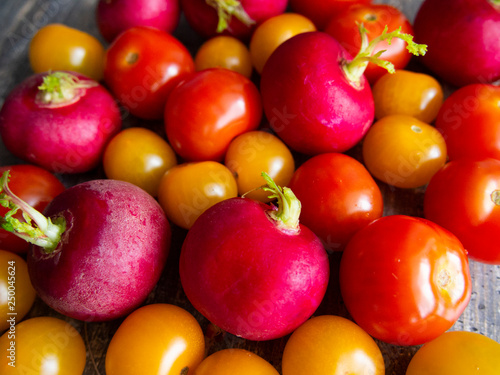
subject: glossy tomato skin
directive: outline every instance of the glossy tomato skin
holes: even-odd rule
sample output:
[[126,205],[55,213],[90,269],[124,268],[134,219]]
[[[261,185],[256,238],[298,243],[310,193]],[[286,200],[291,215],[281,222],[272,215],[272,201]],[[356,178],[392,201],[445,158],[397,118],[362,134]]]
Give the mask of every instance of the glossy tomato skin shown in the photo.
[[354,235],[344,251],[340,266],[340,289],[347,309],[357,324],[373,337],[385,342],[398,345],[416,345],[425,343],[437,337],[449,329],[457,320],[468,304],[471,294],[471,281],[467,254],[459,240],[450,232],[426,219],[401,215],[389,215],[376,220],[360,230]]
[[272,129],[291,149],[306,155],[315,155],[328,152],[344,152],[358,143],[367,132],[374,119],[374,106],[371,88],[363,75],[359,83],[351,82],[344,73],[341,62],[349,61],[353,58],[334,38],[325,33],[316,31],[298,34],[282,43],[268,59],[262,71],[260,85],[264,111]]
[[443,135],[446,141],[450,160],[455,160],[461,158],[474,158],[478,159],[491,157],[500,160],[500,87],[489,84],[477,84],[467,85],[453,92],[444,102],[436,119],[436,127]]
[[450,331],[427,343],[417,351],[411,360],[407,369],[406,375],[419,375],[423,374],[432,375],[467,375],[475,373],[483,375],[495,375],[499,373],[500,369],[500,343],[479,333],[463,331]]
[[[409,21],[401,10],[393,6],[384,4],[358,4],[346,9],[332,18],[326,27],[324,31],[338,40],[343,47],[353,56],[357,54],[361,47],[361,38],[359,30],[358,23],[363,23],[368,32],[367,36],[370,41],[382,34],[386,25],[389,33],[401,27],[401,32],[413,35],[413,29]],[[396,69],[402,69],[407,65],[411,57],[411,53],[406,48],[407,43],[401,39],[395,38],[389,43],[385,41],[379,43],[373,53],[384,50],[381,58],[392,63]],[[378,78],[387,73],[387,70],[372,63],[369,63],[364,73],[370,83],[374,84]]]
[[[13,193],[39,211],[42,212],[52,199],[64,191],[65,187],[61,181],[53,174],[43,168],[28,164],[13,165],[0,167],[0,175],[9,169],[10,173],[9,187]],[[26,253],[31,245],[28,242],[7,231],[0,229],[0,248],[6,250],[17,253]],[[0,213],[3,217],[7,211],[5,207],[0,207]],[[21,219],[21,215],[17,214],[18,219]]]
[[166,106],[164,119],[166,132],[169,142],[177,154],[186,160],[193,161],[202,161],[207,160],[222,161],[232,139],[242,133],[257,129],[262,117],[262,105],[259,91],[252,81],[240,74],[223,68],[213,68],[197,72],[173,90]]
[[31,67],[35,73],[41,73],[49,71],[56,71],[61,70],[77,72],[97,81],[102,80],[103,76],[105,48],[98,39],[88,33],[60,24],[54,23],[45,26],[38,30],[31,40],[29,47],[29,58]]
[[[20,256],[11,252],[0,249],[0,319],[0,332],[4,332],[8,329],[15,334],[15,329],[14,325],[22,320],[30,310],[35,300],[36,294],[29,277],[26,261]],[[11,317],[16,318],[11,321]]]
[[448,229],[458,237],[468,252],[469,257],[478,261],[494,264],[500,264],[500,249],[498,245],[498,233],[500,233],[500,160],[490,158],[481,160],[465,159],[454,160],[448,163],[433,176],[426,189],[424,196],[424,213],[425,217]]
[[106,51],[104,69],[104,80],[116,97],[132,115],[146,119],[162,119],[165,105],[170,91],[183,79],[195,70],[194,61],[186,47],[178,40],[170,34],[164,31],[150,27],[139,26],[128,29],[115,38]]
[[292,333],[285,346],[282,361],[283,375],[334,374],[373,375],[385,375],[385,366],[381,351],[374,340],[362,329],[353,322],[343,317],[330,315],[321,315],[310,319]]
[[245,349],[233,348],[235,349],[223,349],[216,352],[205,358],[195,370],[193,375],[231,375],[235,374],[244,375],[253,375],[257,374],[262,375],[279,375],[276,369],[268,362],[260,356]]
[[442,105],[444,96],[441,84],[431,75],[400,69],[393,73],[387,73],[380,77],[374,85],[372,89],[375,105],[375,118],[380,119],[386,116],[393,115],[406,115],[414,117],[423,122],[431,124],[435,120]]
[[227,167],[220,163],[213,161],[196,162],[182,163],[169,169],[161,178],[158,193],[158,198],[159,202],[169,219],[175,224],[185,229],[189,229],[203,212],[215,204],[223,200],[236,197],[238,195],[237,184],[232,173]]
[[366,168],[359,162],[350,156],[339,153],[328,153],[312,157],[300,166],[294,173],[288,186],[301,202],[302,206],[300,221],[321,238],[326,249],[342,251],[351,237],[360,229],[383,214],[383,201],[380,189]]
[[298,13],[302,14],[312,20],[319,29],[322,30],[327,26],[332,17],[351,6],[358,4],[369,4],[373,0],[290,0],[291,9]]
[[266,172],[275,182],[279,186],[288,186],[291,178],[295,170],[295,162],[292,153],[284,143],[277,137],[269,132],[261,130],[257,130],[244,133],[233,139],[225,156],[224,164],[231,170],[236,180],[238,187],[238,194],[246,197],[264,202],[270,202],[269,193],[259,188],[263,185],[262,172]]
[[[82,375],[86,364],[86,350],[84,342],[79,332],[69,323],[61,319],[50,317],[35,317],[23,321],[16,325],[15,339],[9,336],[9,330],[0,337],[0,351],[9,355],[2,355],[0,359],[0,372],[4,375],[16,375],[21,373],[32,374],[45,374],[49,368],[51,374],[53,369],[57,369],[57,374],[72,375]],[[9,365],[13,359],[15,366]],[[12,350],[12,341],[16,341]]]
[[372,175],[381,181],[399,188],[415,188],[426,185],[432,177],[446,162],[447,150],[444,138],[434,127],[411,116],[401,115],[391,115],[382,118],[374,123],[364,138],[362,146],[362,152],[364,163]]
[[106,353],[106,375],[167,374],[191,374],[205,356],[205,343],[202,330],[197,320],[187,311],[177,306],[169,304],[157,303],[141,307],[133,312],[122,322],[113,336]]
[[140,187],[153,196],[157,196],[161,179],[166,171],[177,164],[176,156],[173,150],[166,140],[156,133],[149,129],[137,127],[131,127],[123,130],[112,138],[105,149],[103,156],[103,166],[107,178],[120,180],[129,182]]

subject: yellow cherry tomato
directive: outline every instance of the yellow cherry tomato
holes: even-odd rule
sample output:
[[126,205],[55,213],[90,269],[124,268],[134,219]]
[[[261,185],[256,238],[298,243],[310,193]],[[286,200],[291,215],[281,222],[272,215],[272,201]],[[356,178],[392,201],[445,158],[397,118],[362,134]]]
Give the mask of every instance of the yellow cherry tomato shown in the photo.
[[277,47],[285,41],[298,34],[317,30],[313,22],[304,16],[296,13],[284,13],[270,18],[265,21],[256,28],[252,36],[249,47],[252,62],[257,71],[261,73],[264,66],[268,58]]
[[131,313],[121,324],[110,342],[106,355],[105,367],[107,375],[146,375],[150,374],[177,375],[192,374],[192,370],[201,362],[205,355],[205,344],[203,332],[197,320],[187,311],[175,305],[158,303],[144,306]]
[[445,140],[441,134],[436,128],[413,117],[402,115],[390,115],[382,118],[374,123],[366,135],[362,145],[362,153],[365,165],[371,174],[378,179],[390,185],[402,188],[415,188],[427,184],[431,178],[445,163],[447,156]]
[[390,115],[396,115],[396,114],[412,116],[426,123],[432,123],[435,119],[443,102],[443,89],[439,82],[433,77],[427,74],[414,72],[403,70],[398,70],[392,74],[388,73],[382,76],[373,86],[373,94],[375,106],[375,115],[377,119]]
[[216,352],[205,358],[195,370],[193,375],[271,375],[279,375],[276,369],[267,361],[258,355],[244,349],[238,349],[224,349]]
[[31,67],[35,73],[40,73],[48,71],[67,70],[80,73],[98,81],[103,78],[104,58],[105,50],[100,41],[93,36],[87,33],[74,28],[59,24],[54,23],[45,26],[38,30],[32,39],[29,46],[29,59]]
[[120,180],[129,182],[138,186],[145,190],[150,194],[156,197],[158,193],[160,182],[165,172],[172,167],[177,164],[175,153],[169,144],[160,136],[156,133],[148,129],[138,127],[134,127],[123,130],[113,137],[105,149],[103,156],[103,165],[106,176],[110,179]]
[[284,143],[277,137],[269,132],[257,130],[241,134],[232,141],[227,151],[225,158],[225,165],[232,171],[236,178],[239,196],[247,193],[246,197],[266,202],[270,201],[268,193],[258,188],[263,185],[262,172],[266,172],[279,186],[287,186],[290,181],[295,169],[295,165],[292,153]]
[[[5,250],[0,250],[0,332],[10,329],[15,330],[14,325],[22,319],[29,311],[35,301],[36,293],[31,283],[28,272],[27,265],[24,259],[18,255]],[[10,318],[15,315],[15,319]]]
[[15,332],[8,331],[0,337],[0,349],[2,354],[0,358],[0,374],[5,375],[34,374],[82,375],[86,364],[86,350],[84,342],[80,334],[72,325],[61,319],[50,317],[36,317],[17,323]]
[[226,199],[236,197],[238,193],[236,181],[232,173],[227,167],[220,163],[213,161],[204,161],[200,162],[193,162],[180,164],[168,170],[161,179],[158,197],[159,203],[163,208],[168,218],[175,224],[183,228],[188,229],[193,225],[195,221],[206,209],[219,202]]
[[366,332],[353,322],[341,316],[325,315],[312,318],[299,327],[290,337],[285,346],[282,361],[282,369],[283,375],[337,374],[362,375],[385,375],[384,361],[380,350],[375,341]]
[[485,375],[496,375],[500,374],[500,344],[494,340],[478,333],[462,331],[449,331],[427,343],[419,349],[411,360],[405,375],[468,375],[472,374]]
[[196,70],[204,70],[204,69],[220,67],[235,71],[248,78],[251,77],[253,68],[250,53],[247,47],[241,41],[234,37],[230,36],[220,35],[212,38],[203,43],[197,52],[194,58]]

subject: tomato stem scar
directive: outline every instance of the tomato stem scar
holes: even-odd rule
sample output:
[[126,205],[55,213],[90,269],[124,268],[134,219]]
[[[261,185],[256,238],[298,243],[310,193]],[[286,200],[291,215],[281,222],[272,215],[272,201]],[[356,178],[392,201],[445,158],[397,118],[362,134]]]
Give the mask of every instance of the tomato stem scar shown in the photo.
[[137,62],[139,58],[139,54],[136,52],[131,52],[129,53],[128,53],[125,59],[127,63],[131,65]]
[[500,206],[500,190],[496,190],[491,193],[491,199],[495,205]]

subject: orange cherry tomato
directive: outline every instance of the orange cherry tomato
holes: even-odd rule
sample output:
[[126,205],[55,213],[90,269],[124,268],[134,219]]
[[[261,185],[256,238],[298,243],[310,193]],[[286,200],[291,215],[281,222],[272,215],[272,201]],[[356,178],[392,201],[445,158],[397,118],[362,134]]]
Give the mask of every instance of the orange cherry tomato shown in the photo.
[[387,184],[401,188],[415,188],[427,184],[435,173],[445,164],[447,155],[445,140],[439,131],[432,126],[410,116],[398,115],[385,116],[373,124],[364,139],[362,146],[362,152],[365,165],[372,175]]
[[160,136],[156,133],[148,129],[136,127],[123,130],[112,138],[105,150],[103,157],[103,165],[106,176],[111,179],[115,179],[129,182],[138,186],[145,190],[153,196],[157,196],[161,179],[166,171],[177,164],[176,156],[173,150],[167,142]]
[[29,59],[31,67],[35,73],[40,73],[52,70],[52,71],[65,70],[78,72],[98,81],[103,78],[104,60],[105,50],[100,41],[93,36],[85,32],[60,24],[53,23],[45,26],[38,30],[32,39],[29,46]]
[[356,324],[341,316],[325,315],[312,318],[299,327],[290,337],[285,346],[282,361],[282,367],[283,375],[337,374],[364,375],[385,375],[385,365],[380,349],[372,338]]
[[388,73],[379,78],[373,86],[373,94],[375,105],[375,117],[378,119],[390,115],[405,115],[412,116],[426,123],[432,123],[435,119],[443,103],[443,90],[441,84],[433,77],[427,74],[408,71],[406,70],[398,70],[392,74]]
[[175,305],[158,303],[144,306],[134,311],[123,321],[114,335],[107,349],[105,367],[107,375],[127,375],[150,374],[177,375],[192,374],[192,370],[201,362],[205,355],[205,344],[203,332],[197,320],[187,311]]
[[183,228],[188,229],[192,226],[197,218],[207,209],[216,203],[229,198],[236,197],[238,193],[236,181],[232,173],[227,167],[220,163],[212,161],[184,163],[173,167],[167,171],[161,179],[158,196],[159,203],[163,208],[168,218],[175,224]]
[[216,352],[205,358],[195,370],[193,375],[232,375],[236,374],[241,375],[280,375],[271,364],[261,357],[247,350],[234,348],[236,349],[224,349]]
[[258,26],[254,32],[251,39],[249,48],[253,65],[260,74],[265,63],[274,50],[281,44],[288,39],[300,33],[316,31],[314,23],[309,19],[302,15],[294,13],[285,13],[272,17],[268,19]]
[[268,193],[258,188],[263,185],[262,172],[266,172],[276,183],[279,186],[288,186],[295,169],[295,164],[292,153],[284,143],[276,136],[266,131],[257,130],[241,134],[232,141],[225,156],[225,165],[234,173],[238,187],[238,195],[246,194],[246,197],[258,200],[265,202],[269,202]]
[[[35,300],[36,294],[29,277],[26,261],[18,255],[5,250],[0,250],[0,333],[9,328],[15,331],[14,325],[23,319],[31,308]],[[8,314],[16,314],[14,320],[8,320],[12,316]]]
[[78,331],[69,323],[61,319],[50,317],[36,317],[18,323],[14,334],[9,330],[0,337],[0,349],[2,354],[0,358],[0,373],[4,375],[37,374],[82,375],[86,364],[86,350],[84,342]]
[[251,77],[253,69],[250,53],[247,47],[238,39],[232,36],[221,35],[212,38],[203,43],[196,53],[194,61],[196,70],[201,70],[211,68],[224,68],[235,71],[248,78]]

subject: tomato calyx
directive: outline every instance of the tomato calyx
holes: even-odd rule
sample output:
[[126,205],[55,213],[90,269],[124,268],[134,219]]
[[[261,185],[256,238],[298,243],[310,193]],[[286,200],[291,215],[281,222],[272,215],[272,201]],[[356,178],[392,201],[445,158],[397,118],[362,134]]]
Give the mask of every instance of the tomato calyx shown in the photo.
[[491,193],[491,199],[496,206],[500,206],[500,190],[496,190]]
[[270,199],[277,199],[277,209],[272,209],[267,211],[268,216],[275,222],[276,222],[279,229],[284,231],[299,232],[299,220],[301,209],[301,203],[289,187],[279,187],[268,174],[262,171],[262,176],[268,185],[262,187],[263,190],[271,193],[268,197]]
[[84,95],[86,89],[97,86],[99,84],[92,80],[83,80],[72,74],[60,71],[56,71],[43,77],[43,83],[38,88],[38,92],[34,101],[41,107],[53,108],[60,107],[75,103],[80,97]]
[[359,23],[358,26],[362,41],[360,49],[356,56],[349,62],[346,61],[342,62],[342,67],[345,74],[349,81],[355,86],[360,85],[360,80],[370,62],[379,66],[385,69],[390,73],[395,73],[394,65],[390,62],[379,58],[386,50],[381,50],[374,54],[373,53],[376,47],[380,42],[385,41],[390,44],[393,38],[401,39],[407,43],[407,50],[415,56],[425,55],[428,46],[424,44],[418,44],[413,41],[413,35],[402,33],[400,27],[394,31],[387,33],[388,25],[385,26],[382,34],[370,41],[368,39],[368,32],[363,23]]
[[187,367],[182,368],[180,372],[180,375],[187,375],[189,372],[189,367],[185,366]]
[[[66,228],[66,222],[64,218],[60,217],[56,218],[53,222],[37,210],[15,195],[8,186],[10,170],[4,172],[0,179],[0,205],[10,210],[2,217],[0,217],[0,227],[35,245],[42,247],[48,255],[52,253],[59,243],[62,235]],[[19,208],[22,212],[24,222],[14,217]]]
[[242,23],[247,26],[252,26],[255,22],[246,12],[241,4],[239,0],[206,0],[206,3],[217,11],[218,19],[217,32],[220,33],[227,29],[228,29],[232,16],[236,17]]

